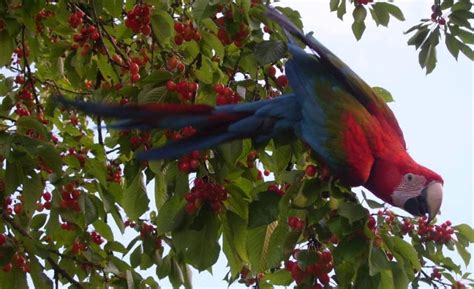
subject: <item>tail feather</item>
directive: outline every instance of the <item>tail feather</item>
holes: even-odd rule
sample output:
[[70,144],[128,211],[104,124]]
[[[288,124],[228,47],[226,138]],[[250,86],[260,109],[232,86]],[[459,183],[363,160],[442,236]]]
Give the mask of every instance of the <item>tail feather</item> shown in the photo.
[[57,101],[68,107],[72,107],[83,111],[87,113],[116,118],[117,122],[108,126],[109,128],[122,129],[147,129],[160,128],[177,130],[186,127],[191,126],[198,130],[195,136],[171,143],[159,148],[140,153],[138,159],[172,159],[188,153],[194,150],[200,150],[210,148],[221,143],[235,139],[252,138],[258,141],[265,141],[283,131],[293,130],[296,123],[299,119],[299,106],[293,95],[287,95],[272,99],[259,101],[251,103],[247,103],[214,107],[203,105],[162,104],[128,105],[123,106],[88,102],[67,100],[61,97],[56,97]]

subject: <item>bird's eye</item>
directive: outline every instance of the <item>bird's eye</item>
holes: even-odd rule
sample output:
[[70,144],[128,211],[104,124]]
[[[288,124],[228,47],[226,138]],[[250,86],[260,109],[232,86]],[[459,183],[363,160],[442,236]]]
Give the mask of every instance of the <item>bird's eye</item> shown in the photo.
[[413,181],[415,177],[414,174],[410,173],[409,173],[405,175],[406,180],[409,182]]

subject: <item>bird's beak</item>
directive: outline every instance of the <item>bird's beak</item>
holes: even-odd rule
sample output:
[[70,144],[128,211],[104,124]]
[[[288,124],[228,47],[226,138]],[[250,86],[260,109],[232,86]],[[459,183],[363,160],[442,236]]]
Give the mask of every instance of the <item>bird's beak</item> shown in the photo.
[[423,216],[427,214],[429,218],[428,222],[430,222],[438,213],[441,206],[443,193],[442,184],[438,182],[433,181],[426,186],[417,197],[412,198],[407,200],[404,205],[404,209],[413,215],[418,216]]
[[432,182],[428,184],[428,186],[423,190],[422,194],[425,193],[426,195],[426,200],[428,208],[429,222],[437,215],[440,209],[442,203],[443,193],[443,188],[441,183],[437,182]]

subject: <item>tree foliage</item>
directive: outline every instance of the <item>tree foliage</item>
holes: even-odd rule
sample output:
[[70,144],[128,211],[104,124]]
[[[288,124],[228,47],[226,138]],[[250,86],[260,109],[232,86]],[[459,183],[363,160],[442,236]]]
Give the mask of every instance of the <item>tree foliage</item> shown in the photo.
[[[146,162],[133,157],[138,153],[193,134],[195,130],[191,127],[176,131],[122,131],[101,129],[114,122],[58,107],[51,96],[57,95],[125,105],[136,103],[196,103],[219,105],[276,97],[289,90],[283,67],[286,59],[285,37],[280,28],[265,17],[263,5],[250,0],[178,1],[156,0],[141,1],[103,0],[79,1],[0,1],[0,64],[14,74],[0,75],[0,257],[0,288],[51,288],[59,283],[75,288],[158,288],[159,279],[167,278],[174,287],[191,288],[190,269],[209,270],[223,252],[230,268],[226,280],[264,288],[293,284],[298,288],[405,288],[422,283],[460,288],[473,280],[446,252],[455,250],[467,267],[471,257],[467,248],[474,240],[474,230],[467,225],[428,224],[425,218],[415,219],[397,215],[384,205],[364,197],[359,200],[355,194],[332,178],[317,162],[308,147],[298,140],[274,139],[264,146],[254,146],[250,140],[235,141],[173,160]],[[420,64],[430,72],[436,64],[435,49],[443,32],[450,52],[457,58],[459,51],[472,59],[471,2],[462,0],[455,2],[446,0],[433,6],[434,16],[409,30],[416,33],[408,42],[420,49]],[[358,40],[364,32],[367,9],[377,24],[386,26],[391,18],[404,19],[402,12],[394,4],[386,2],[331,0],[329,8],[342,18],[347,9],[352,9],[354,35]],[[279,8],[301,28],[300,13],[289,8]],[[128,245],[120,240],[126,230],[135,237]],[[156,269],[156,278],[142,276],[144,269]],[[375,88],[388,102],[391,94],[381,88]],[[450,11],[446,17],[438,11]]]

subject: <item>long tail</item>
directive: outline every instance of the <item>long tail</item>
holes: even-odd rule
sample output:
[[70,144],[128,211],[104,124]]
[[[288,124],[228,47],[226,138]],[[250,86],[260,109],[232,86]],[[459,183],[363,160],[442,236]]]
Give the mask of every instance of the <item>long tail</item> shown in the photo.
[[272,99],[240,104],[220,106],[215,108],[207,105],[159,104],[131,105],[122,106],[110,104],[68,100],[62,97],[56,97],[57,101],[68,107],[72,107],[87,113],[119,119],[109,127],[119,129],[144,129],[159,128],[176,130],[186,127],[191,126],[198,131],[194,136],[168,144],[159,148],[146,151],[138,155],[138,159],[173,159],[196,150],[206,149],[234,139],[252,138],[259,142],[265,141],[284,131],[289,132],[294,130],[300,114],[300,110],[292,94]]

